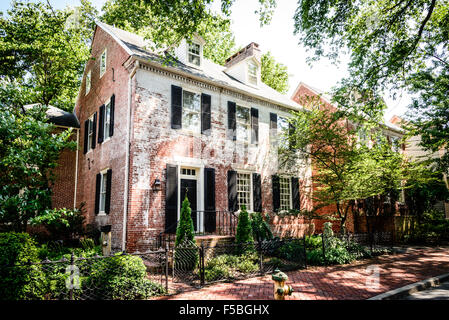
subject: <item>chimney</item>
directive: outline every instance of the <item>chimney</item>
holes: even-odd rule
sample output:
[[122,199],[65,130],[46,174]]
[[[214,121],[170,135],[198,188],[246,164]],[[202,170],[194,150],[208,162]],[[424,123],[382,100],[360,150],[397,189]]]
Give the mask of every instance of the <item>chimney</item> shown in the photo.
[[226,59],[225,63],[225,67],[229,68],[231,66],[251,56],[253,56],[260,62],[261,58],[261,54],[258,43],[252,42],[251,43],[230,57]]

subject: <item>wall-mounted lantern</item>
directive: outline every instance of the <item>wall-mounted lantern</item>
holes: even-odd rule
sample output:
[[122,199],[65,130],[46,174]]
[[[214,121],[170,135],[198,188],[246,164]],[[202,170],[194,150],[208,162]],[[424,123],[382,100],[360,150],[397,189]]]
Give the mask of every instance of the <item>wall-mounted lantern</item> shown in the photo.
[[160,191],[161,189],[161,182],[159,178],[156,178],[154,181],[153,186],[153,190],[156,191]]

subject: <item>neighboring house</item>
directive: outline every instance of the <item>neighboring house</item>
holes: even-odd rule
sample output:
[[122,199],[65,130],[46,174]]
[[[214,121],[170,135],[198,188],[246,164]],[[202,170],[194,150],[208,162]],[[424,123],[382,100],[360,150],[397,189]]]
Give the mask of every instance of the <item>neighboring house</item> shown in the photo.
[[301,191],[309,182],[310,168],[304,164],[288,169],[278,168],[276,145],[279,133],[285,126],[290,111],[303,109],[300,105],[261,82],[260,73],[260,51],[256,43],[250,44],[226,60],[226,66],[214,64],[203,57],[204,40],[197,35],[190,44],[184,40],[174,51],[176,62],[163,60],[166,52],[150,53],[145,40],[134,34],[97,22],[93,38],[91,52],[93,59],[87,63],[74,112],[81,122],[80,143],[82,150],[78,157],[78,182],[76,196],[77,203],[86,202],[87,222],[100,226],[110,225],[112,232],[112,247],[130,251],[145,250],[160,233],[174,233],[179,216],[181,203],[186,194],[190,203],[196,232],[213,233],[224,232],[221,219],[230,217],[244,204],[250,212],[267,212],[302,208],[308,204]]
[[[320,103],[320,107],[334,112],[339,109],[332,103],[329,95],[322,91],[304,83],[300,82],[291,97],[292,100],[307,107],[307,101],[314,101]],[[384,124],[379,124],[379,128],[392,146],[395,151],[403,153],[405,149],[405,145],[399,143],[404,134],[401,128],[392,123],[386,123]],[[376,142],[371,140],[369,134],[360,130],[358,132],[358,138],[359,142],[371,146]],[[356,231],[357,227],[353,225],[355,223],[353,215],[348,213],[348,219],[346,223],[346,226],[349,231]],[[337,211],[334,206],[327,206],[318,210],[319,214],[324,215],[331,214]],[[345,126],[349,128],[357,127],[357,124],[351,123],[350,121],[346,120]],[[317,221],[316,230],[320,231],[322,228],[323,221]],[[402,192],[400,200],[398,201],[403,202],[404,196]],[[316,170],[312,170],[312,182]]]
[[[426,150],[420,145],[421,141],[421,136],[417,135],[419,136],[414,136],[409,138],[406,142],[405,155],[412,160],[417,161],[424,160],[430,158],[439,158],[442,154],[442,150],[438,152],[430,152]],[[445,212],[447,218],[449,219],[449,203],[441,201],[439,201],[435,206],[437,209]],[[404,120],[395,114],[390,120],[390,122],[396,125],[400,126]],[[447,187],[449,188],[448,180],[447,175],[444,175],[444,179]]]
[[[76,197],[77,175],[77,157],[78,151],[76,150],[65,149],[61,153],[57,166],[53,171],[56,179],[51,187],[53,193],[52,196],[52,208],[75,208],[77,201]],[[78,142],[79,136],[79,130],[80,126],[76,115],[52,106],[48,106],[46,113],[49,123],[52,123],[55,127],[55,132],[59,133],[69,128],[73,129],[71,139]],[[24,105],[23,107],[25,111],[36,105],[36,104]]]

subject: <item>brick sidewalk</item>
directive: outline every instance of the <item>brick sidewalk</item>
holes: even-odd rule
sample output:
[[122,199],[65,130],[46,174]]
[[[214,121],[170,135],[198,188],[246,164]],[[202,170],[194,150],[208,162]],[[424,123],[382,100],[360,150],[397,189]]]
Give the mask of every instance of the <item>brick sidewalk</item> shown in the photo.
[[[368,260],[358,261],[350,265],[323,267],[310,267],[305,270],[287,272],[289,278],[288,282],[295,291],[288,299],[299,300],[345,300],[366,299],[381,293],[438,275],[449,272],[449,248],[411,248],[405,253],[382,256]],[[190,291],[170,296],[159,297],[158,299],[199,300],[260,300],[273,299],[273,282],[270,275],[242,280],[231,283],[219,283],[210,285],[198,290]],[[367,266],[378,265],[380,274],[380,285],[375,290],[366,286],[367,275],[373,274],[367,271]]]

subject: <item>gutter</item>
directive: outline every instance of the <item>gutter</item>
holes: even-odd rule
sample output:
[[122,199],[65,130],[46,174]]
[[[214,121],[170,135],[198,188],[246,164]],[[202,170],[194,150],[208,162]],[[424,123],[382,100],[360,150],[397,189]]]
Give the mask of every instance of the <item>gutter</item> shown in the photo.
[[77,142],[76,155],[75,174],[75,179],[74,198],[74,203],[73,208],[76,209],[77,194],[77,190],[78,174],[77,176],[78,170],[78,165],[79,147],[79,135],[80,129],[76,129],[77,131]]
[[298,104],[298,107],[291,105],[286,104],[279,101],[272,100],[268,98],[253,94],[247,91],[243,90],[215,81],[207,79],[203,77],[194,75],[169,66],[165,66],[156,62],[134,55],[132,56],[135,60],[147,65],[168,71],[169,72],[183,76],[201,82],[206,83],[213,86],[218,87],[247,96],[251,96],[263,101],[271,103],[274,105],[280,106],[296,111],[303,111],[307,109]]
[[136,72],[139,67],[139,61],[135,61],[134,66],[129,76],[128,85],[128,101],[127,124],[126,152],[125,176],[124,187],[124,196],[123,219],[122,247],[122,251],[125,251],[126,247],[127,227],[127,211],[128,207],[129,177],[130,153],[130,148],[131,114],[132,92],[132,79]]

